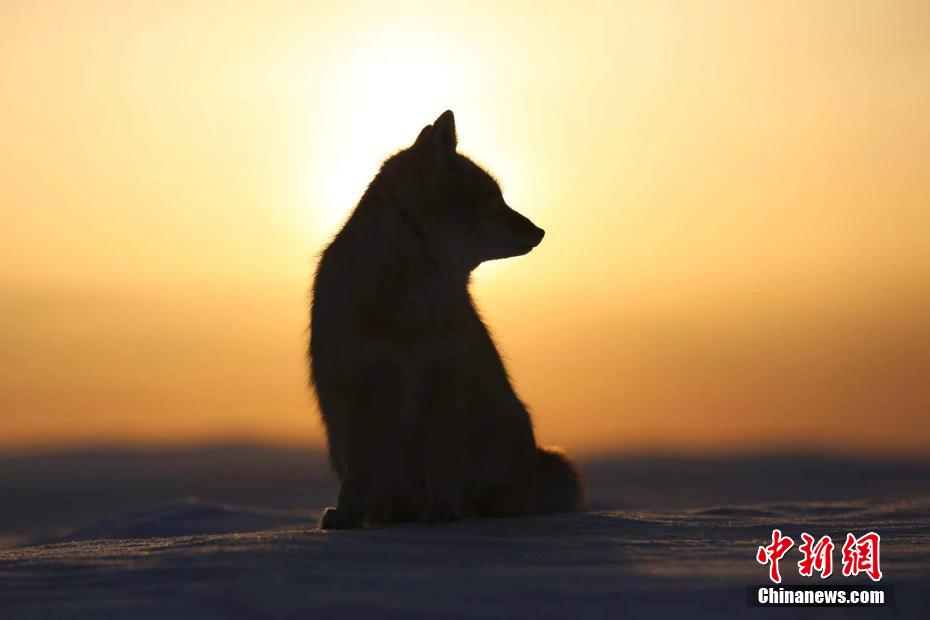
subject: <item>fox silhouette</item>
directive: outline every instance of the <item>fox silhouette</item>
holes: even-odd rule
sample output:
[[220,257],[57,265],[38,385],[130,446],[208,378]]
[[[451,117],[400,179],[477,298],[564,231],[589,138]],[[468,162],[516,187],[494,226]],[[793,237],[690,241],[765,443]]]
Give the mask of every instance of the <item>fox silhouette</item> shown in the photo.
[[529,413],[513,389],[497,349],[469,293],[470,274],[481,262],[526,254],[541,242],[545,232],[506,204],[498,184],[490,174],[458,152],[454,115],[448,110],[420,132],[414,143],[386,160],[339,232],[321,255],[313,285],[309,355],[311,376],[328,439],[330,462],[341,484],[335,508],[324,510],[321,528],[351,528],[407,521],[438,522],[470,517],[506,517],[584,509],[583,483],[575,467],[560,450],[537,447]]

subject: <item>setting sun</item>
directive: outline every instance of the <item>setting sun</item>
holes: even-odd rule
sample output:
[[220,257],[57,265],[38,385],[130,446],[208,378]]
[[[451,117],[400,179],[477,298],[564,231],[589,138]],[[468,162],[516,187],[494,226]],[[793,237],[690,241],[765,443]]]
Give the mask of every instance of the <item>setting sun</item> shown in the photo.
[[[419,131],[437,112],[448,107],[468,107],[469,95],[480,87],[479,67],[491,68],[440,25],[425,19],[402,18],[353,33],[342,49],[326,59],[324,71],[330,76],[325,91],[319,94],[324,122],[321,133],[312,138],[316,144],[340,144],[319,163],[309,165],[313,186],[309,190],[316,228],[322,236],[330,237],[349,213],[384,158],[411,143]],[[471,121],[479,125],[482,119],[476,118]]]

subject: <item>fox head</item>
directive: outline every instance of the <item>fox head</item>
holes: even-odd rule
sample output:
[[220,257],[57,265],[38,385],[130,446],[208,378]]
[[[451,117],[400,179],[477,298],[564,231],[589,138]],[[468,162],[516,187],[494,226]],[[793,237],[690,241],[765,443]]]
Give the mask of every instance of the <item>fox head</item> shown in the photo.
[[388,191],[395,196],[397,205],[422,236],[445,257],[470,270],[485,261],[526,254],[541,242],[545,232],[506,204],[497,181],[487,172],[458,151],[454,116],[451,111],[445,111],[430,125],[423,128],[413,145],[386,161],[380,177],[389,184]]

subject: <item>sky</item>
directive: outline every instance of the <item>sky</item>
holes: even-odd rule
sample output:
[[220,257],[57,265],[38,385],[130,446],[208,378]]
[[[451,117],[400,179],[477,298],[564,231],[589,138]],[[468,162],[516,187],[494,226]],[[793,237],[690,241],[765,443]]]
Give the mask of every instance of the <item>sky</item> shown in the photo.
[[420,129],[447,108],[455,111],[461,150],[496,173],[508,202],[548,231],[544,243],[527,256],[480,266],[472,290],[534,420],[539,441],[582,453],[730,453],[794,449],[890,456],[930,456],[930,3],[915,2],[422,2],[35,2],[8,0],[0,4],[0,323],[0,452],[105,444],[156,444],[244,440],[322,445],[322,431],[306,381],[307,308],[314,263],[385,157],[411,143]]

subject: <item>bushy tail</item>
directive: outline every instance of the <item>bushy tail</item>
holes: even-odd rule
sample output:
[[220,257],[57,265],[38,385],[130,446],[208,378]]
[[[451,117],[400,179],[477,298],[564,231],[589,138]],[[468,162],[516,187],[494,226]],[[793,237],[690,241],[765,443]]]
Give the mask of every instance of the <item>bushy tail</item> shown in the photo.
[[564,453],[559,448],[537,448],[537,487],[535,513],[578,512],[585,510],[586,500],[584,487],[581,477],[575,467]]

